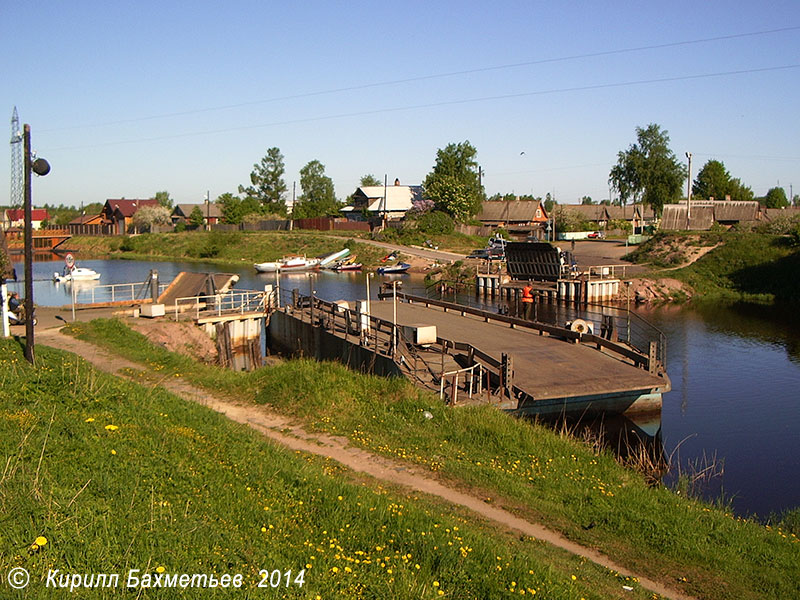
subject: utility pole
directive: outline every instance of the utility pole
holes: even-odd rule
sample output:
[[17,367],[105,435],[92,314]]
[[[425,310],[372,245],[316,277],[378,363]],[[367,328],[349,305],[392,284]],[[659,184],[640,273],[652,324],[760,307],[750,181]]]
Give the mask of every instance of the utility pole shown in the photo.
[[31,181],[33,172],[40,176],[46,176],[50,170],[50,166],[47,161],[41,158],[32,161],[30,131],[30,125],[25,124],[23,128],[24,176],[24,211],[25,215],[24,232],[25,310],[26,343],[24,353],[25,358],[33,365],[35,356],[34,349],[34,328],[33,275],[32,271],[33,253],[32,226],[32,188]]
[[24,352],[25,359],[33,365],[34,361],[34,336],[33,313],[34,308],[33,297],[33,278],[32,269],[33,255],[32,232],[32,185],[30,125],[25,124],[23,131],[24,177],[24,261],[25,295],[24,303],[25,309],[25,320],[26,342]]
[[689,229],[690,220],[691,218],[691,185],[692,179],[691,175],[692,161],[692,152],[685,152],[686,156],[688,160],[688,171],[687,194],[687,229]]

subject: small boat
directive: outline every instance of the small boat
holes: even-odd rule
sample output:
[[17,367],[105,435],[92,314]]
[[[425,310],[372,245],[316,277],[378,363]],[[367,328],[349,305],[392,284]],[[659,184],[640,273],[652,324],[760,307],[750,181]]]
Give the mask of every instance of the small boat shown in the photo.
[[319,269],[320,264],[320,260],[316,258],[309,259],[305,257],[296,256],[292,257],[285,257],[275,262],[257,263],[253,265],[258,272],[268,273],[275,272],[299,272]]
[[254,264],[254,268],[259,272],[264,273],[270,273],[279,271],[280,266],[280,262],[270,262],[258,263]]
[[344,248],[343,250],[319,257],[319,266],[323,268],[334,263],[346,257],[350,254],[350,249]]
[[337,263],[332,269],[337,272],[348,271],[352,271],[361,270],[362,266],[362,263],[350,262],[343,263]]
[[100,280],[101,275],[92,269],[81,267],[74,267],[70,269],[65,268],[62,273],[55,272],[53,278],[55,282],[87,281]]
[[399,274],[406,273],[411,266],[410,264],[401,262],[395,265],[380,267],[376,270],[380,274]]

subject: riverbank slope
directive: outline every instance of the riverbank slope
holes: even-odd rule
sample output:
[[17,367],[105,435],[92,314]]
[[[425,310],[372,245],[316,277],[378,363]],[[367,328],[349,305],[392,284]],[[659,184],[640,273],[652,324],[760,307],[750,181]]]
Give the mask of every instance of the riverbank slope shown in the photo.
[[[296,361],[244,375],[196,364],[190,359],[155,347],[116,321],[98,321],[69,328],[78,337],[90,339],[144,366],[136,375],[144,384],[178,375],[194,385],[222,395],[236,389],[237,400],[261,404],[303,423],[306,429],[346,438],[355,447],[402,462],[461,489],[470,490],[487,502],[534,521],[547,523],[569,539],[599,550],[629,568],[702,597],[724,598],[734,590],[737,596],[754,598],[783,593],[796,594],[797,538],[730,515],[724,510],[678,496],[664,488],[649,488],[642,477],[617,465],[611,455],[594,452],[585,446],[541,427],[518,421],[488,407],[453,410],[439,406],[436,399],[416,391],[404,381],[379,379],[356,374],[338,365]],[[762,563],[764,555],[771,557],[767,569]],[[423,418],[427,410],[434,418]]]

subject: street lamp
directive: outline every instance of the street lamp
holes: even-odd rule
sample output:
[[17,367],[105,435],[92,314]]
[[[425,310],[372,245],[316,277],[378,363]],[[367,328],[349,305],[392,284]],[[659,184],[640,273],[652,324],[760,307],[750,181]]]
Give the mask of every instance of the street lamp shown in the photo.
[[689,223],[691,216],[691,180],[692,158],[692,152],[686,152],[685,154],[688,160],[688,170],[687,193],[687,230],[689,227]]
[[23,128],[24,160],[24,207],[25,213],[24,234],[25,286],[26,343],[24,354],[27,361],[34,365],[34,335],[33,314],[34,310],[33,293],[33,275],[32,271],[33,255],[32,228],[32,172],[42,177],[50,173],[50,165],[45,159],[41,158],[32,159],[31,148],[30,125],[26,123]]

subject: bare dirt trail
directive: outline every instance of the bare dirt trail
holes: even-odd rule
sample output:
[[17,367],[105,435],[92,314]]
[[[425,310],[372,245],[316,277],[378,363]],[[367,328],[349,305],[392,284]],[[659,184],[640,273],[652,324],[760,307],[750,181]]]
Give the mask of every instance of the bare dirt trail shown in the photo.
[[[486,504],[482,499],[446,486],[419,469],[351,446],[346,438],[308,432],[287,417],[270,411],[266,407],[247,404],[241,404],[218,398],[177,378],[166,378],[162,383],[165,388],[182,398],[208,407],[236,422],[250,426],[275,442],[288,448],[330,458],[358,473],[366,474],[376,479],[434,496],[463,507],[486,519],[523,534],[541,540],[614,571],[636,577],[642,587],[665,597],[680,600],[692,600],[692,597],[658,582],[634,573],[596,550],[582,546],[543,526],[523,519],[501,508]],[[141,365],[110,353],[94,345],[63,334],[56,328],[37,332],[37,338],[43,344],[77,354],[100,370],[118,376],[121,369],[142,369]]]

